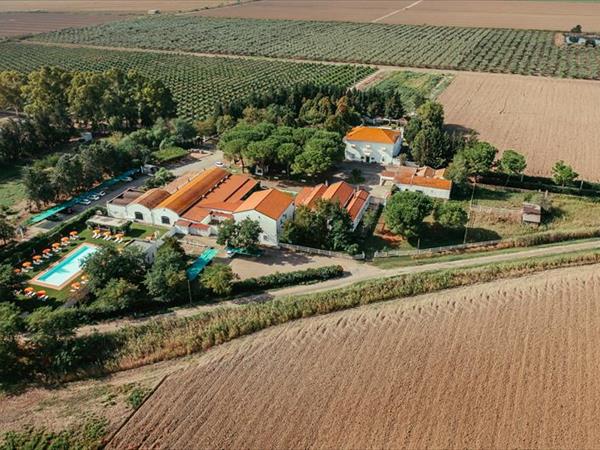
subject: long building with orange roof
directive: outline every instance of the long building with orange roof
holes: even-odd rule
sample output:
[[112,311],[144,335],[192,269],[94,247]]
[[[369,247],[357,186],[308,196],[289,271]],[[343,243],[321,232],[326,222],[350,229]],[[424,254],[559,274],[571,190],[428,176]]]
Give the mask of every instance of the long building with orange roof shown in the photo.
[[393,163],[393,161],[400,153],[403,135],[401,130],[395,130],[390,128],[358,126],[349,131],[344,138],[345,147],[345,159],[351,161],[355,161],[388,165]]
[[430,197],[443,199],[446,200],[450,199],[452,187],[452,181],[445,179],[446,169],[434,169],[428,166],[418,167],[412,167],[402,166],[394,170],[383,171],[380,175],[380,184],[382,185],[387,182],[392,182],[399,190],[404,191],[420,192]]
[[267,245],[277,245],[279,233],[285,220],[293,218],[293,198],[289,195],[273,189],[261,190],[259,182],[246,175],[232,174],[224,169],[214,167],[198,173],[187,173],[160,189],[151,189],[145,192],[134,189],[129,190],[110,200],[107,204],[108,215],[134,221],[176,228],[180,233],[208,236],[217,234],[219,225],[226,219],[241,220],[248,216],[260,222],[263,229],[260,242]]
[[303,207],[313,208],[319,200],[331,201],[338,203],[347,210],[353,223],[353,231],[357,227],[360,222],[370,203],[371,197],[367,191],[360,189],[356,189],[343,180],[330,185],[320,184],[314,187],[305,187],[299,192],[294,201],[296,207],[305,206]]

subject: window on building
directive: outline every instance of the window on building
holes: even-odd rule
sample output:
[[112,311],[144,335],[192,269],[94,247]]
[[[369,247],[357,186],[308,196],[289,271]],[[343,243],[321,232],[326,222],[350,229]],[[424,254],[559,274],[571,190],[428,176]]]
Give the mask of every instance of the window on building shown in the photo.
[[165,216],[162,216],[161,219],[162,224],[170,225],[170,221],[169,217]]
[[140,212],[135,212],[135,218],[136,220],[140,220],[143,221],[144,219],[144,217],[142,213]]

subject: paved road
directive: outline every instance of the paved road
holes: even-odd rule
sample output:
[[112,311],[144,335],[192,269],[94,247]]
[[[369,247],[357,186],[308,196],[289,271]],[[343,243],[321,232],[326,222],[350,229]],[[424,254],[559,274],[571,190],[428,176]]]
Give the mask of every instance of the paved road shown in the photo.
[[367,264],[344,260],[342,264],[349,274],[345,277],[311,285],[302,285],[271,291],[261,294],[242,298],[213,305],[202,305],[180,308],[173,311],[139,319],[122,319],[79,328],[78,334],[83,335],[89,334],[95,331],[102,332],[114,331],[125,326],[136,325],[141,325],[151,320],[163,318],[180,318],[187,317],[219,307],[236,307],[240,304],[264,301],[279,297],[315,293],[348,286],[358,282],[384,278],[407,274],[456,268],[465,268],[493,263],[511,261],[544,256],[552,256],[586,250],[600,249],[600,240],[591,240],[589,241],[504,253],[459,260],[390,269],[381,269]]

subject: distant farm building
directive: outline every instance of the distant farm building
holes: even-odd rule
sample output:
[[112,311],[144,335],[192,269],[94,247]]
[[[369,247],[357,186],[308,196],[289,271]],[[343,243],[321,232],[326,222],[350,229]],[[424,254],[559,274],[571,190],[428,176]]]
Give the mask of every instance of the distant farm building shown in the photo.
[[394,184],[400,191],[420,192],[430,197],[448,200],[450,197],[453,182],[444,178],[446,169],[435,169],[425,166],[419,168],[403,166],[396,170],[390,171],[383,171],[380,175],[380,185],[390,182]]

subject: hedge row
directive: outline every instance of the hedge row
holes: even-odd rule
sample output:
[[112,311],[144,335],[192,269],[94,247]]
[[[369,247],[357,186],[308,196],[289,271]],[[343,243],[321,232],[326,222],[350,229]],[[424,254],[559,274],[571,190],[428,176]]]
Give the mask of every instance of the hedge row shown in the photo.
[[345,271],[341,265],[333,265],[317,268],[310,268],[305,270],[282,273],[278,272],[258,278],[251,278],[236,282],[233,287],[233,294],[247,293],[296,285],[303,284],[313,283],[341,277]]
[[206,350],[214,346],[266,328],[299,319],[346,309],[377,302],[413,296],[461,286],[526,275],[557,268],[600,263],[600,251],[595,251],[490,265],[474,268],[418,273],[361,283],[346,288],[307,295],[278,299],[264,303],[255,303],[233,308],[218,308],[189,318],[154,321],[138,327],[126,327],[116,332],[77,338],[77,347],[97,350],[93,361],[73,373],[66,379],[77,379],[83,376],[100,375],[133,368]]

